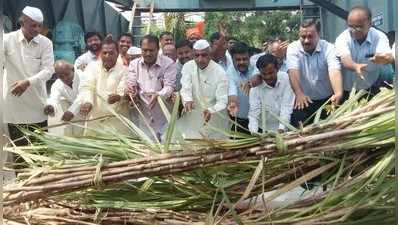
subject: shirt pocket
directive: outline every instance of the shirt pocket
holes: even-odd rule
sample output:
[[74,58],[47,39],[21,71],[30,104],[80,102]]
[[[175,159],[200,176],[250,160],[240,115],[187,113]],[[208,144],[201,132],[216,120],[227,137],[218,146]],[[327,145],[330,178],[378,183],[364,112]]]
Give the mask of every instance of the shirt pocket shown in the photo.
[[40,70],[41,64],[41,60],[42,59],[29,56],[25,56],[25,66],[27,70],[27,71],[30,75],[34,75],[38,73]]

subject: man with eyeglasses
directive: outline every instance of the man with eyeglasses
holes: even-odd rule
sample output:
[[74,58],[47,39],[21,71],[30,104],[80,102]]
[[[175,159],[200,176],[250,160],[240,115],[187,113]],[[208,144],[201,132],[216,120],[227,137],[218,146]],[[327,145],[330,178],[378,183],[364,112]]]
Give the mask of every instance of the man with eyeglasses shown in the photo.
[[338,56],[340,57],[343,67],[343,77],[344,93],[343,98],[344,100],[348,99],[350,91],[355,87],[358,90],[365,90],[369,91],[369,96],[376,94],[379,90],[378,80],[379,76],[379,71],[385,66],[393,62],[393,57],[387,36],[382,32],[370,26],[372,16],[371,12],[368,8],[361,6],[356,6],[351,9],[348,16],[347,23],[348,28],[338,36],[335,43]]

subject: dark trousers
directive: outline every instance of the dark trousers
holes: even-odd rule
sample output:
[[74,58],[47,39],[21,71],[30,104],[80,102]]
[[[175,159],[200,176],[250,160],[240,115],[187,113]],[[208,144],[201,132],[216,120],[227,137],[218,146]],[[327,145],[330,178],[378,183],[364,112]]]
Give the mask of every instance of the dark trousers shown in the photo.
[[231,120],[235,122],[241,126],[238,126],[233,123],[232,128],[231,126],[231,131],[235,132],[236,131],[241,133],[250,134],[250,131],[248,129],[249,120],[248,119],[240,118],[231,117]]
[[[47,120],[39,123],[27,124],[8,124],[8,129],[10,137],[11,140],[15,142],[13,143],[17,146],[25,146],[29,144],[29,142],[27,138],[25,136],[21,129],[25,129],[31,131],[33,131],[37,129],[44,128],[48,126]],[[47,129],[43,130],[46,131],[47,131]]]
[[[309,124],[313,123],[314,117],[315,112],[330,98],[324,98],[326,99],[318,100],[311,100],[314,102],[309,104],[309,106],[305,108],[300,110],[298,109],[294,109],[291,116],[291,123],[294,127],[298,128],[300,123],[304,123],[306,120],[308,125]],[[327,112],[324,110],[322,110],[321,117],[321,119],[325,119],[327,116]]]

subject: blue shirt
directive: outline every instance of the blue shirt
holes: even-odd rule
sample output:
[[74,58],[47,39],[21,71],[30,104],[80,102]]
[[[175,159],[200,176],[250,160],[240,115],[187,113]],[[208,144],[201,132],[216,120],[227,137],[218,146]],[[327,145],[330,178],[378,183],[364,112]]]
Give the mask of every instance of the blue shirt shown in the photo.
[[238,100],[238,109],[237,118],[248,119],[249,103],[249,96],[242,92],[240,85],[246,83],[249,79],[254,73],[255,72],[254,68],[250,64],[246,73],[242,73],[238,70],[237,70],[233,64],[228,67],[227,72],[229,88],[228,89],[228,95],[231,96],[237,96]]
[[366,39],[361,45],[355,39],[351,37],[350,31],[347,29],[340,34],[337,38],[335,43],[338,56],[341,57],[345,56],[350,55],[353,61],[357,63],[362,63],[367,64],[366,71],[364,74],[364,80],[360,79],[356,74],[355,71],[350,70],[343,67],[342,71],[343,77],[344,90],[349,91],[353,88],[355,82],[356,84],[356,89],[369,89],[377,80],[379,76],[379,71],[384,70],[381,68],[389,65],[379,65],[375,64],[368,59],[372,56],[378,53],[391,53],[391,49],[389,46],[389,42],[387,36],[383,33],[375,28],[371,27],[368,32]]
[[341,69],[339,60],[338,60],[334,46],[330,43],[324,40],[319,40],[317,44],[316,48],[312,54],[305,52],[300,41],[296,40],[290,44],[287,49],[287,66],[288,70],[295,69],[300,71],[300,86],[304,93],[313,100],[321,100],[330,97],[333,93],[329,77],[329,72],[333,70],[339,70]]

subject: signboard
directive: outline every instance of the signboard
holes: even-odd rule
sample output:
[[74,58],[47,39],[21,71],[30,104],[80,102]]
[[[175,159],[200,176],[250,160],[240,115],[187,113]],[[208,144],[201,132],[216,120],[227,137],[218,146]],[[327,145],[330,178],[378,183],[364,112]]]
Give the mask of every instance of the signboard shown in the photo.
[[378,27],[376,26],[381,26],[383,23],[383,13],[380,13],[376,14],[374,17],[373,15],[372,21],[372,25]]

